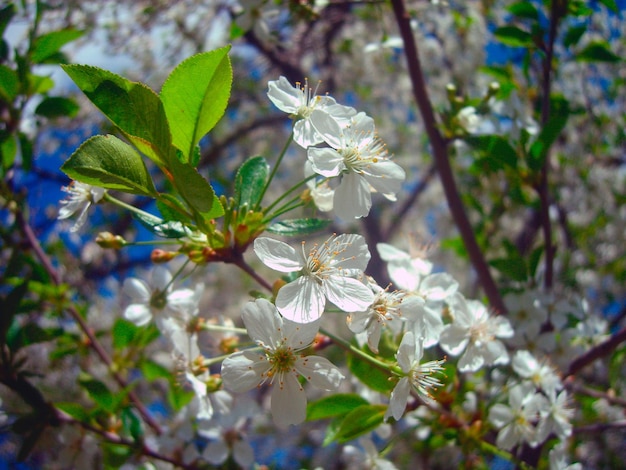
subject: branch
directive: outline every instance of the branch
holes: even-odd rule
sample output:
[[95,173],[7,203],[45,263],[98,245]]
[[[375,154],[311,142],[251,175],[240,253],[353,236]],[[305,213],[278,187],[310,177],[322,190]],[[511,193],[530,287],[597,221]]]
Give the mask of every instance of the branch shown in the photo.
[[409,74],[412,82],[414,98],[418,106],[432,149],[436,167],[442,183],[451,214],[462,238],[472,264],[477,274],[480,283],[493,309],[500,314],[506,312],[506,308],[481,250],[478,244],[471,225],[460,197],[449,160],[447,144],[437,128],[436,124],[437,120],[427,92],[417,48],[410,24],[410,18],[405,8],[402,0],[392,0],[392,5],[404,44],[404,49],[407,61]]
[[622,342],[626,341],[626,326],[612,335],[609,339],[599,344],[572,361],[565,375],[566,378],[574,375],[582,369],[596,360],[608,355],[616,349]]
[[[66,310],[87,337],[89,341],[89,345],[106,365],[113,378],[122,389],[128,388],[128,384],[124,378],[117,372],[113,371],[111,366],[113,362],[104,348],[100,343],[81,315],[75,307],[69,305]],[[29,245],[51,278],[54,284],[58,285],[62,283],[62,279],[60,273],[52,264],[51,260],[42,248],[36,236],[29,225],[24,218],[22,212],[18,211],[16,214],[18,224]],[[132,390],[128,392],[128,397],[144,420],[157,434],[161,434],[161,429],[158,423],[153,419],[144,405]]]

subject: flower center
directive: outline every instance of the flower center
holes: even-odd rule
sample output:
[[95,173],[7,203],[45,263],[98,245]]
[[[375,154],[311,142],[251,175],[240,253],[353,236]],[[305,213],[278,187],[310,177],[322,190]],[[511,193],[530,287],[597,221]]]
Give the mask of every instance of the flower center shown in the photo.
[[272,351],[268,351],[268,361],[271,365],[270,371],[268,371],[268,376],[271,380],[275,375],[280,375],[291,371],[295,362],[296,357],[292,348],[286,346],[282,346]]
[[153,293],[150,300],[150,307],[156,310],[162,310],[166,307],[167,303],[167,291],[161,291],[157,289]]

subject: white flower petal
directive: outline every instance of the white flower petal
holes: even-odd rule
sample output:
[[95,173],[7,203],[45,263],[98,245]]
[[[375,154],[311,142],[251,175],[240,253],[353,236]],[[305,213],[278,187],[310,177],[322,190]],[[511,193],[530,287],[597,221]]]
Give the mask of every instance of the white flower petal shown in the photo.
[[315,386],[323,390],[336,390],[339,386],[344,377],[337,367],[324,357],[314,356],[308,356],[304,357],[298,357],[295,364],[295,369]]
[[337,275],[330,275],[323,284],[325,293],[330,301],[342,310],[346,312],[356,312],[365,310],[374,302],[374,295],[370,288],[357,279],[349,278]]
[[282,339],[280,332],[283,325],[283,322],[274,305],[266,299],[258,299],[253,302],[249,302],[243,307],[242,318],[250,338],[266,346],[275,347]]
[[368,215],[372,204],[371,197],[370,186],[366,179],[354,172],[350,172],[342,176],[341,184],[336,188],[333,202],[335,213],[341,218],[347,220],[355,218],[360,218]]
[[307,401],[305,392],[296,378],[293,374],[285,374],[284,382],[280,383],[273,382],[271,397],[271,409],[274,422],[278,427],[283,428],[289,425],[302,423],[306,417],[306,405]]
[[151,285],[153,289],[157,289],[161,292],[164,292],[168,288],[170,283],[172,280],[172,276],[168,269],[163,266],[158,265],[160,266],[156,266],[152,272]]
[[135,303],[137,304],[132,304],[127,307],[124,312],[124,317],[129,321],[133,323],[137,326],[143,326],[149,323],[152,317],[151,312],[147,305],[143,304]]
[[400,420],[404,413],[409,397],[411,388],[408,377],[402,377],[394,388],[391,393],[389,406],[385,414],[385,421],[391,416],[393,416],[395,420]]
[[310,147],[307,153],[308,159],[314,172],[322,176],[330,178],[338,176],[345,168],[343,157],[336,151],[329,147],[320,148]]
[[307,276],[302,276],[294,281],[282,287],[279,291],[276,297],[276,305],[279,311],[285,318],[298,323],[309,323],[318,319],[323,313],[326,301],[324,291],[317,281]]
[[254,250],[256,254],[263,263],[273,269],[282,272],[293,272],[301,270],[303,266],[303,261],[301,256],[289,245],[281,241],[264,237],[260,237],[255,240],[254,245]]
[[222,364],[221,373],[222,379],[225,387],[232,391],[240,393],[245,392],[259,385],[262,375],[270,369],[270,365],[267,360],[266,356],[262,352],[249,350],[235,353],[225,359]]
[[150,290],[148,286],[144,281],[134,278],[126,278],[123,284],[122,291],[136,302],[149,303],[151,298],[151,294]]

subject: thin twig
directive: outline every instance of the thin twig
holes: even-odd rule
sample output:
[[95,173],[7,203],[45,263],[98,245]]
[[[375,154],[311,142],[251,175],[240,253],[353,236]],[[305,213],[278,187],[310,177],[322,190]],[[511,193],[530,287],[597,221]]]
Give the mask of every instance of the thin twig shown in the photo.
[[568,370],[565,375],[565,377],[573,376],[585,367],[595,361],[608,355],[616,349],[621,343],[626,341],[626,326],[612,335],[609,339],[595,346],[591,349],[574,360],[570,365]]
[[479,279],[481,285],[493,309],[499,313],[506,313],[506,308],[501,296],[492,276],[488,265],[478,244],[472,227],[460,197],[449,160],[447,144],[437,127],[437,120],[427,90],[415,40],[410,23],[410,17],[405,8],[402,0],[392,0],[392,5],[403,41],[405,54],[407,61],[409,74],[412,82],[414,97],[418,106],[432,149],[435,162],[443,187],[451,214],[462,238],[472,264]]

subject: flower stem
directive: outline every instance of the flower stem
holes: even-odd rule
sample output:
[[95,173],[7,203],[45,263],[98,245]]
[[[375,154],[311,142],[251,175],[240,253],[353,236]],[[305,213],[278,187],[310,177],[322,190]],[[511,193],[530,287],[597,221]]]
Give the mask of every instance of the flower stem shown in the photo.
[[270,174],[267,182],[263,188],[260,195],[256,206],[254,211],[258,211],[261,205],[262,200],[278,169],[293,139],[293,130],[292,130],[272,170]]
[[[273,208],[282,200],[290,194],[301,186],[306,184],[309,181],[315,178],[317,175],[313,174],[293,186],[289,189],[282,195],[278,198],[269,206],[263,210],[263,213],[266,214]],[[292,201],[296,199],[295,197]]]
[[319,332],[326,336],[327,336],[335,343],[339,346],[364,359],[371,363],[382,370],[390,372],[394,372],[395,367],[391,365],[381,361],[369,355],[355,346],[349,342],[330,332],[322,328]]

